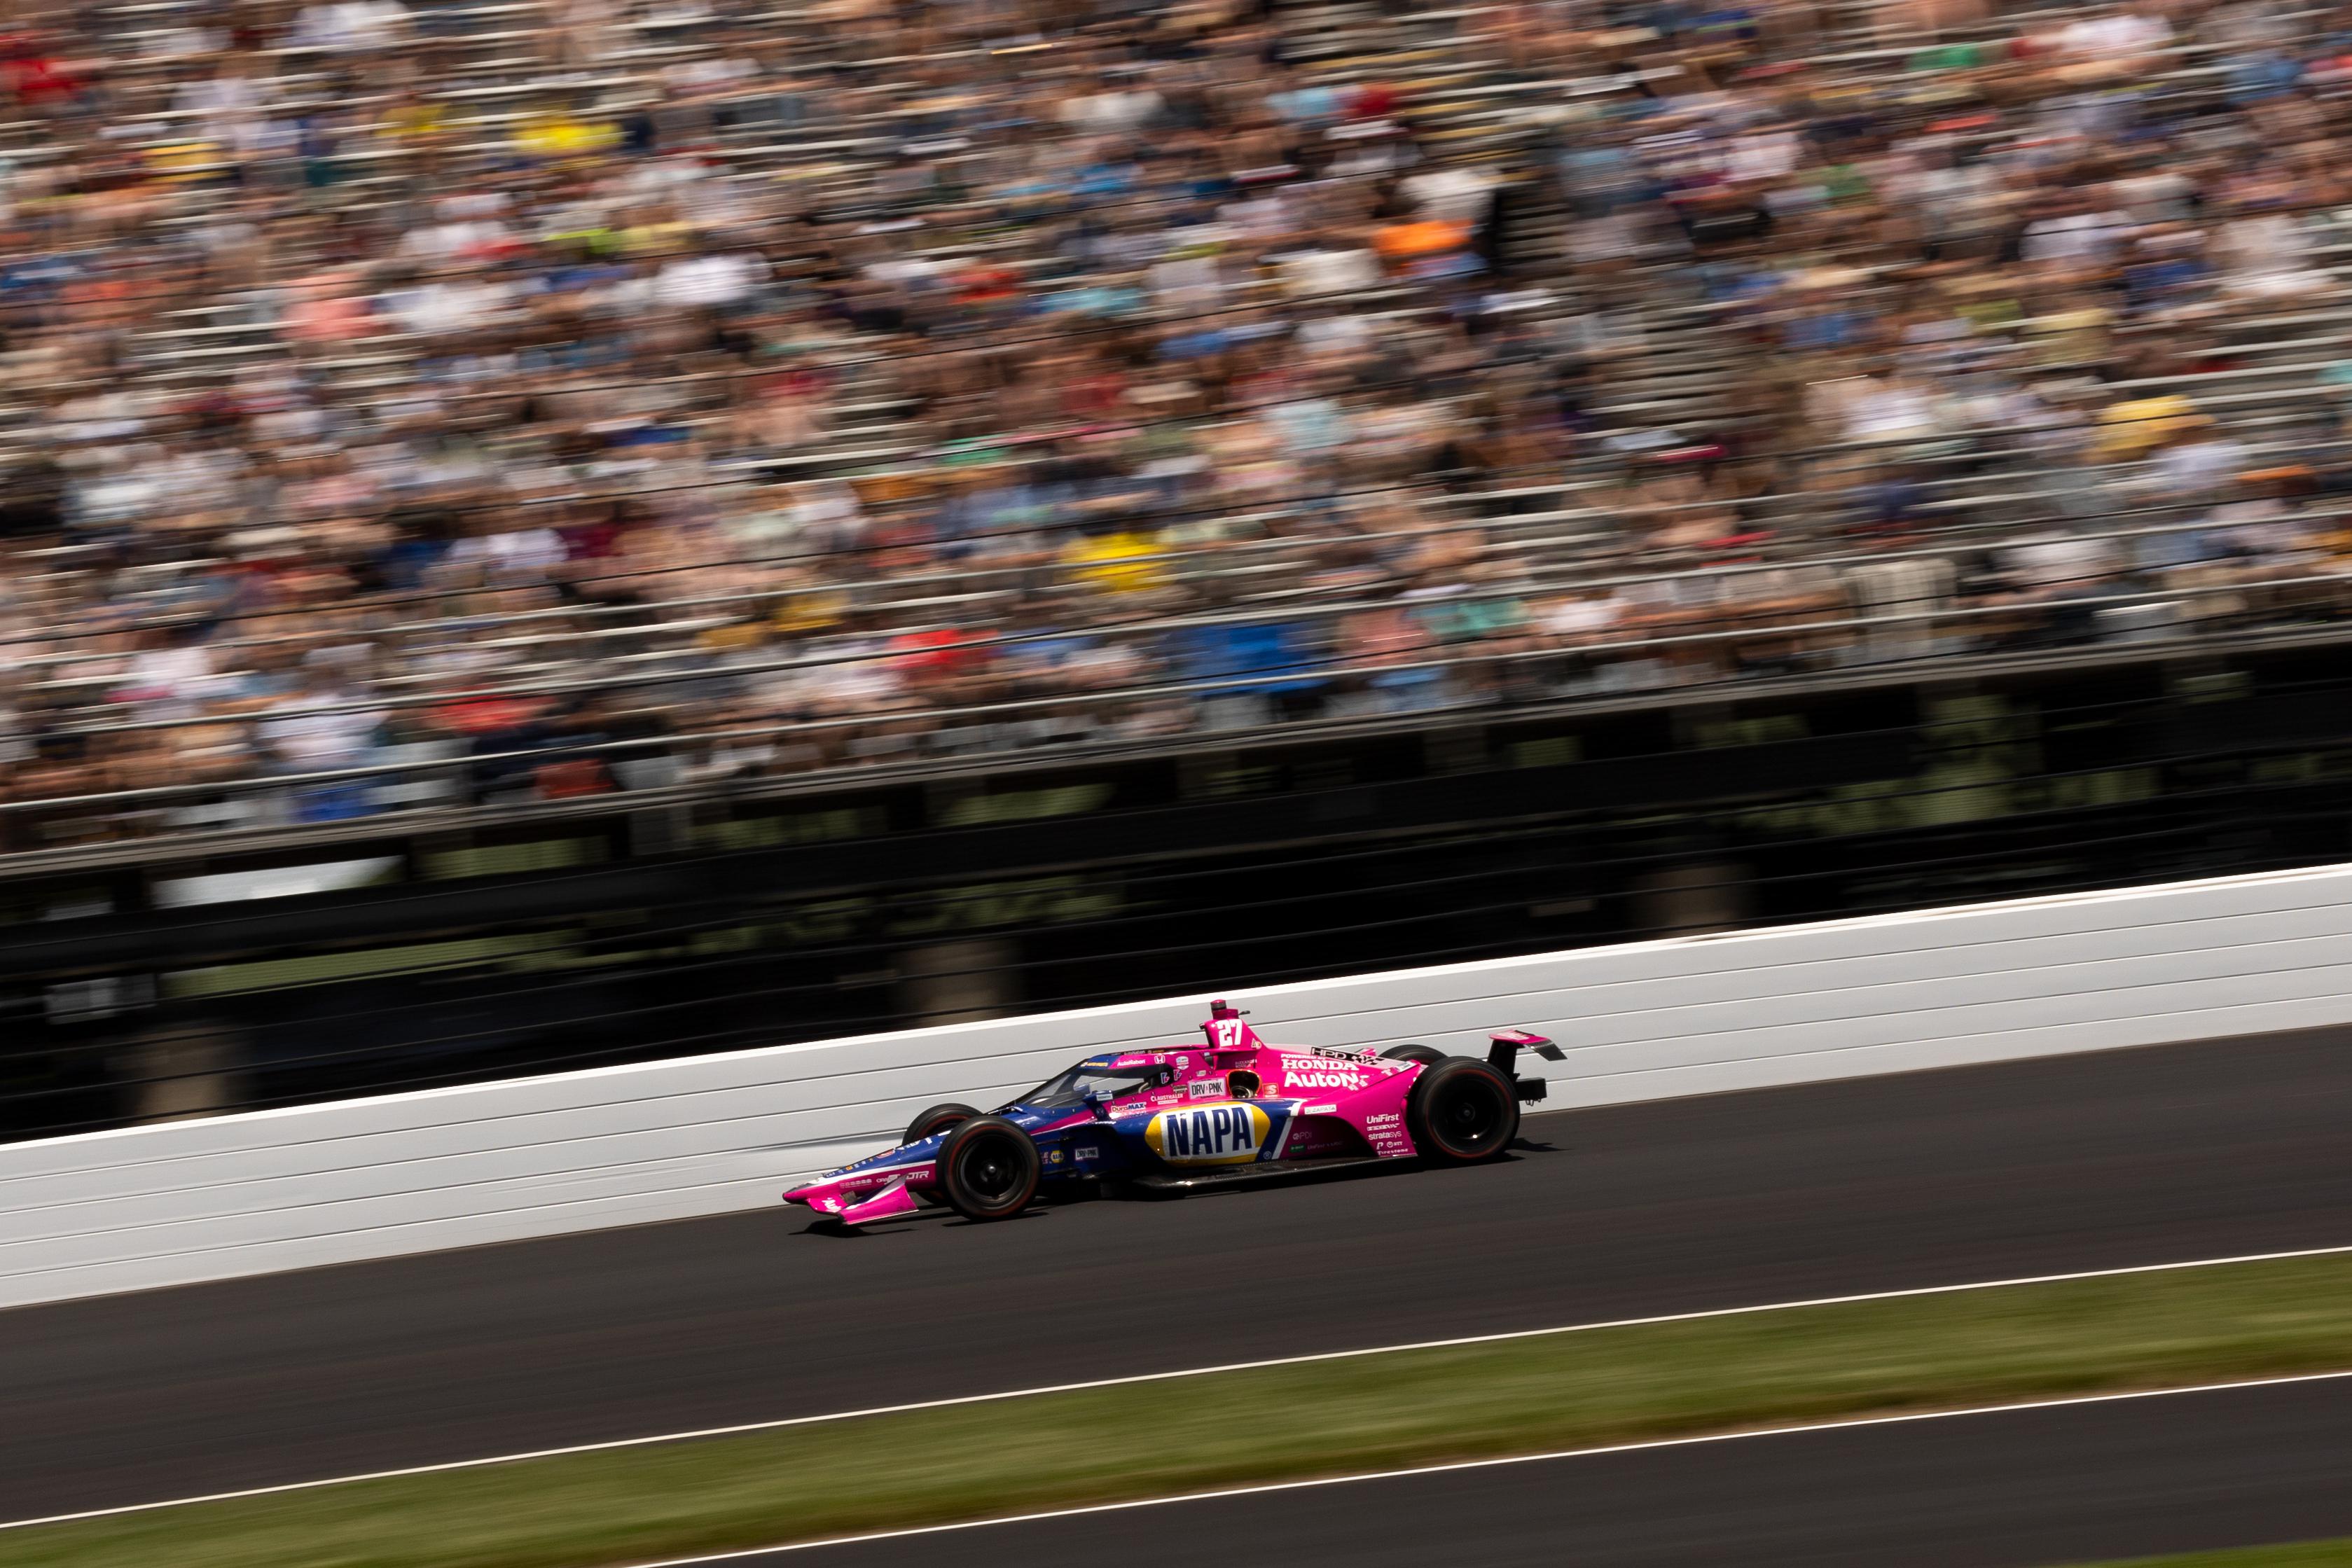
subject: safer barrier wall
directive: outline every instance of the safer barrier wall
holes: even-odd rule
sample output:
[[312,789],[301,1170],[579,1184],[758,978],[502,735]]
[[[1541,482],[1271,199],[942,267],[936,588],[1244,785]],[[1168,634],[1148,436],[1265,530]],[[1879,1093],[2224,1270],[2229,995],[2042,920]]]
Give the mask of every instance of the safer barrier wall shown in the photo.
[[[0,1146],[0,1306],[765,1206],[793,1176],[828,1167],[888,1141],[919,1106],[948,1097],[994,1103],[1091,1051],[1191,1037],[1206,998],[1190,998],[612,1068]],[[2352,865],[1412,969],[1274,988],[1234,997],[1271,1040],[1380,1047],[1410,1040],[1473,1051],[1491,1028],[1523,1024],[1580,1049],[1550,1065],[1551,1110],[2352,1021]]]

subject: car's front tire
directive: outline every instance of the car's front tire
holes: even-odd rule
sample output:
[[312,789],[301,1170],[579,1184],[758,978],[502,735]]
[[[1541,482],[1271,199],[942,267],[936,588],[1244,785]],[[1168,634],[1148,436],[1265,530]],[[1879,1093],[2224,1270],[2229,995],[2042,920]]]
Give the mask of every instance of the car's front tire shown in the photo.
[[1036,1196],[1044,1167],[1036,1145],[1025,1131],[1013,1123],[997,1116],[976,1116],[954,1125],[937,1159],[939,1188],[950,1206],[964,1218],[977,1221],[1008,1219],[1021,1213]]
[[978,1109],[958,1103],[944,1103],[930,1107],[919,1113],[908,1125],[901,1142],[902,1145],[914,1144],[982,1114]]
[[1518,1133],[1519,1110],[1515,1085],[1488,1062],[1471,1058],[1449,1058],[1425,1069],[1412,1087],[1407,1106],[1408,1124],[1419,1154],[1441,1164],[1468,1164],[1501,1157]]

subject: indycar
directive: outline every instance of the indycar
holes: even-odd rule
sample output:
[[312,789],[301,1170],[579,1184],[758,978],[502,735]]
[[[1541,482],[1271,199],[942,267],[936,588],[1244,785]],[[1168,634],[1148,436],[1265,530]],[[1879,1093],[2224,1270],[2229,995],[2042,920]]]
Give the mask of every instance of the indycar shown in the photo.
[[783,1193],[783,1201],[852,1228],[944,1206],[971,1221],[1009,1220],[1043,1196],[1069,1197],[1126,1185],[1167,1190],[1414,1157],[1429,1164],[1471,1164],[1502,1157],[1518,1132],[1521,1104],[1544,1099],[1544,1080],[1517,1074],[1520,1051],[1564,1061],[1553,1040],[1517,1029],[1493,1032],[1486,1059],[1447,1055],[1425,1045],[1400,1045],[1380,1052],[1266,1044],[1239,1011],[1220,999],[1202,1027],[1204,1043],[1092,1055],[992,1113],[950,1102],[916,1115],[899,1145]]

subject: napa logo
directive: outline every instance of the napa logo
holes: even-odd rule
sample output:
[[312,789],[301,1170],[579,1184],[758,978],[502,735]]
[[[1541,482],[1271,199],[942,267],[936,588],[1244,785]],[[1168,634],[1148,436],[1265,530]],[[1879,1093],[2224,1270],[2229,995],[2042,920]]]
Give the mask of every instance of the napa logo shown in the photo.
[[1145,1141],[1153,1153],[1168,1163],[1177,1165],[1216,1165],[1247,1163],[1257,1158],[1271,1128],[1268,1114],[1255,1103],[1238,1103],[1167,1111],[1154,1117],[1145,1129]]

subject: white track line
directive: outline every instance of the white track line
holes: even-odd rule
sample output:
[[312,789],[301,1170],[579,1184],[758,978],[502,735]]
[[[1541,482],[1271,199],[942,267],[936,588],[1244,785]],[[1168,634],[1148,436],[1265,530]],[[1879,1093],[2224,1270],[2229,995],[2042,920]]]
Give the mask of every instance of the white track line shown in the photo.
[[541,1459],[693,1441],[878,1416],[1408,1352],[1466,1347],[1537,1338],[1848,1305],[2229,1266],[2352,1254],[2352,1244],[1852,1294],[1588,1322],[1286,1356],[912,1402],[447,1461],[0,1522],[0,1531],[374,1481],[509,1465]]
[[2351,1370],[2145,1390],[2135,1390],[1958,1408],[1850,1418],[1478,1459],[1223,1489],[822,1539],[640,1563],[632,1568],[683,1568],[850,1545],[1149,1508],[1512,1466],[1745,1441],[1760,1438],[2026,1412],[2047,1409],[2352,1379]]

